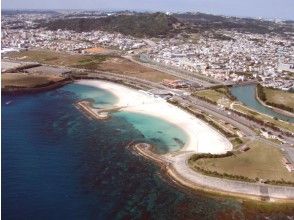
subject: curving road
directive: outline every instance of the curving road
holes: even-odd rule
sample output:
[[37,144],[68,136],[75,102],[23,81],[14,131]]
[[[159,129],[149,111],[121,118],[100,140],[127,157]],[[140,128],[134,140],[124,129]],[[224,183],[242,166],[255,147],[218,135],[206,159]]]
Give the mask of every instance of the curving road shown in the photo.
[[204,175],[191,169],[188,164],[188,160],[193,153],[189,152],[184,153],[173,156],[168,155],[166,159],[162,158],[163,160],[167,160],[171,164],[168,170],[171,176],[183,185],[187,187],[193,188],[200,187],[207,189],[215,190],[231,194],[245,196],[261,198],[266,200],[271,199],[285,199],[294,200],[294,187],[286,186],[270,185],[261,183],[243,182],[245,181],[232,180]]

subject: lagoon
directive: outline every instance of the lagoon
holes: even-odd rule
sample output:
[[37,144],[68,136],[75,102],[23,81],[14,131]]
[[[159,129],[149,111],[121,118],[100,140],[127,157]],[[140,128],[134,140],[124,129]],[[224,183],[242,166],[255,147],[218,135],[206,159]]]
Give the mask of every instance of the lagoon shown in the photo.
[[276,112],[270,108],[263,105],[257,100],[255,95],[256,91],[256,85],[245,85],[243,86],[232,86],[231,91],[232,95],[236,97],[238,101],[240,101],[246,105],[247,106],[255,110],[260,113],[262,113],[268,115],[272,117],[275,117],[282,120],[294,123],[294,118],[289,116],[284,115],[277,112]]

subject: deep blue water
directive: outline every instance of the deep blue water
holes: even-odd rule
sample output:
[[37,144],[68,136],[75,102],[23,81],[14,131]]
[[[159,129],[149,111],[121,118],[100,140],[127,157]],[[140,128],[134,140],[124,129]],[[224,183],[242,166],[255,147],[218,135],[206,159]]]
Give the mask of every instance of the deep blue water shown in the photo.
[[[83,94],[94,94],[91,88],[70,85],[56,90],[32,95],[12,96],[2,96],[2,215],[3,219],[133,219],[210,219],[223,216],[238,219],[244,218],[241,202],[230,199],[213,198],[198,194],[187,192],[167,182],[155,165],[139,156],[133,154],[126,148],[126,144],[133,139],[150,139],[139,130],[123,115],[116,115],[107,121],[92,121],[88,119],[72,105]],[[99,102],[106,104],[103,95],[104,91],[97,90],[97,94],[92,97],[99,107]],[[8,100],[12,100],[11,104],[5,105]],[[107,97],[113,101],[115,101],[114,97]],[[163,143],[168,137],[163,137]],[[160,140],[160,135],[155,138]]]
[[256,99],[255,95],[256,89],[256,85],[247,85],[243,86],[240,86],[232,87],[231,91],[234,96],[240,101],[249,107],[256,110],[256,111],[273,117],[277,117],[277,118],[285,121],[294,122],[294,118],[289,116],[286,116],[277,112],[273,111],[272,109],[267,107],[263,105]]

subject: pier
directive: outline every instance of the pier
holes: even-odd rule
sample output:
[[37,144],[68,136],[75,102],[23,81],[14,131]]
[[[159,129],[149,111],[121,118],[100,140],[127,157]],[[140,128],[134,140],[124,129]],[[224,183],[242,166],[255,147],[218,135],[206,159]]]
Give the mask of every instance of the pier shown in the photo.
[[124,107],[115,107],[103,109],[100,109],[94,108],[91,102],[86,100],[81,100],[83,101],[78,101],[75,105],[76,108],[84,113],[89,119],[100,120],[105,120],[110,118],[110,112],[115,112],[120,110]]

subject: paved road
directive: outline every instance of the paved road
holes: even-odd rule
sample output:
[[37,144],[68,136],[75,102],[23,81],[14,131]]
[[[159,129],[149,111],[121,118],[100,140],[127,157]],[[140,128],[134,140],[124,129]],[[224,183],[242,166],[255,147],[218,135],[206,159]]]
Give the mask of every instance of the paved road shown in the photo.
[[[222,119],[227,122],[231,123],[237,127],[247,135],[251,136],[252,135],[256,135],[254,131],[253,133],[253,128],[257,128],[260,129],[264,127],[257,123],[253,121],[247,119],[232,112],[228,115],[228,111],[219,109],[218,108],[217,106],[204,101],[199,99],[195,97],[188,97],[187,100],[194,104],[196,107],[217,117]],[[283,136],[286,141],[290,144],[294,144],[294,137]],[[280,133],[270,129],[269,127],[266,127],[267,130],[270,130],[273,134],[278,135],[282,133]]]
[[216,117],[216,118],[221,119],[233,125],[238,128],[247,136],[255,136],[256,134],[252,129],[248,127],[248,122],[242,121],[244,120],[239,120],[233,115],[227,115],[229,114],[225,111],[218,109],[216,106],[196,98],[190,97],[187,99],[190,100],[186,103],[191,103],[201,110]]
[[208,80],[202,79],[198,77],[194,74],[187,71],[178,70],[165,67],[157,65],[152,64],[148,62],[141,62],[135,59],[130,56],[124,56],[125,58],[130,60],[131,61],[143,66],[157,70],[183,79],[191,81],[200,85],[206,88],[207,87],[209,87],[219,85],[224,83],[219,81],[215,82],[209,82]]

